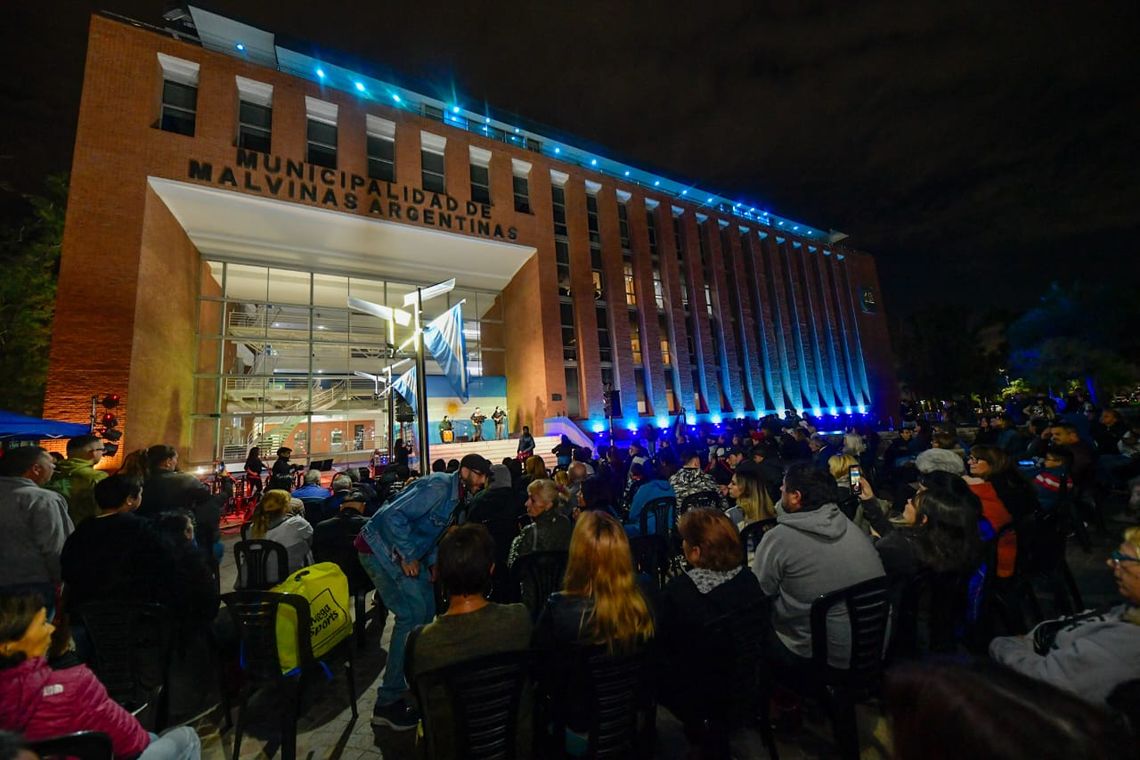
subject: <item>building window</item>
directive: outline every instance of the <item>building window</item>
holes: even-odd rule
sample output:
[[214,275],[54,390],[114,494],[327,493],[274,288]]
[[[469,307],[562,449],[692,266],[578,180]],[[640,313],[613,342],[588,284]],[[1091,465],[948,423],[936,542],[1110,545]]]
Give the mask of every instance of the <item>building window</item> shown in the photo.
[[307,128],[307,161],[312,164],[335,169],[337,164],[337,121],[338,109],[337,105],[306,96]]
[[196,108],[199,68],[199,64],[170,56],[162,53],[158,53],[158,61],[162,72],[163,82],[160,119],[158,125],[162,130],[189,136],[194,136],[196,123]]
[[598,219],[598,209],[596,196],[592,194],[587,194],[587,212],[589,239],[591,244],[600,245],[600,237]]
[[239,105],[239,124],[238,147],[264,153],[271,153],[271,135],[272,113],[271,107],[242,100]]
[[580,417],[580,403],[578,369],[576,366],[566,366],[564,369],[564,375],[566,387],[566,394],[565,398],[567,411],[567,415],[571,418],[576,418]]
[[393,139],[379,136],[367,135],[368,174],[370,178],[391,182],[395,182],[395,147]]
[[564,361],[577,361],[576,336],[574,321],[573,305],[563,301],[560,306],[561,331]]
[[862,287],[860,291],[860,302],[863,313],[874,314],[878,312],[878,306],[874,291],[871,287]]
[[491,201],[489,171],[488,167],[475,164],[470,165],[471,197],[472,201],[482,204],[490,205]]
[[556,235],[567,236],[566,212],[564,188],[559,186],[552,186],[552,207],[554,227],[554,231]]
[[605,296],[605,281],[601,253],[600,249],[591,247],[591,268],[595,300],[603,300]]
[[637,408],[639,415],[646,415],[650,414],[650,410],[648,402],[644,368],[635,368],[634,375],[637,397]]
[[658,321],[660,340],[660,347],[663,366],[667,368],[672,367],[672,352],[668,328],[667,321],[664,315],[659,315]]
[[635,289],[633,266],[632,262],[627,257],[623,264],[623,270],[625,297],[627,306],[634,307],[637,305],[637,301]]
[[367,139],[366,143],[368,170],[369,178],[392,182],[396,180],[395,161],[395,122],[368,114],[366,118]]
[[421,186],[424,191],[442,193],[446,192],[445,157],[446,138],[426,131],[421,131]]
[[629,312],[629,322],[632,360],[633,366],[641,366],[643,362],[640,327],[637,312]]
[[567,297],[571,295],[570,260],[568,242],[561,240],[555,241],[556,257],[557,281],[560,296]]
[[599,360],[603,363],[608,363],[612,362],[612,350],[610,338],[610,334],[608,314],[608,310],[603,304],[596,307],[597,330],[599,349]]
[[469,146],[470,166],[470,183],[471,201],[486,205],[491,205],[491,197],[489,168],[491,156],[490,151],[474,146]]
[[623,249],[630,249],[630,239],[628,217],[628,209],[626,203],[618,203],[618,208],[620,244]]
[[446,191],[444,154],[436,153],[425,149],[421,151],[422,177],[422,189],[426,191],[442,193]]
[[272,103],[273,87],[266,84],[238,76],[235,80],[239,96],[238,123],[238,147],[264,153],[271,153]]
[[674,217],[673,222],[674,240],[679,262],[679,278],[682,306],[688,312],[690,305],[690,299],[686,261],[687,255],[681,220],[677,217]]
[[521,213],[531,213],[529,201],[529,182],[527,177],[515,175],[513,178],[513,190],[515,211]]

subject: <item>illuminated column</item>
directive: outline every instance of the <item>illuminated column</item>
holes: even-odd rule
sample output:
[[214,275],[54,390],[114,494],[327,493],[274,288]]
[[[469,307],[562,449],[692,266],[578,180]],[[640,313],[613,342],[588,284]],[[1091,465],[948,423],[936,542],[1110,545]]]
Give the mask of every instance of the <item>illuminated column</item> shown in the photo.
[[800,279],[796,270],[790,244],[785,238],[777,238],[778,248],[778,259],[782,265],[782,276],[777,284],[782,285],[786,295],[792,345],[790,356],[794,354],[795,364],[793,371],[799,382],[805,407],[814,410],[820,406],[813,380],[814,368],[809,362],[805,344],[808,339],[806,320],[803,310],[803,305],[797,294]]
[[774,303],[769,297],[769,283],[763,250],[764,241],[769,235],[765,232],[758,232],[758,238],[747,234],[748,247],[746,265],[750,266],[748,281],[753,291],[754,315],[758,327],[757,336],[766,393],[773,405],[768,410],[781,411],[784,407],[784,386],[782,381],[773,322]]
[[833,386],[838,402],[846,413],[850,413],[855,402],[849,382],[850,362],[845,350],[846,339],[840,321],[840,315],[834,295],[833,279],[830,265],[833,258],[829,250],[823,249],[811,258],[818,276],[823,307],[828,328],[829,339],[827,345],[829,353],[833,379]]
[[806,245],[795,242],[790,255],[794,258],[793,269],[798,274],[809,344],[805,348],[814,371],[812,374],[820,411],[829,411],[835,404],[834,393],[831,387],[830,372],[823,345],[826,333],[821,329],[818,297],[815,290],[808,250]]
[[763,241],[774,320],[776,343],[785,396],[796,410],[803,410],[804,400],[800,383],[795,351],[789,345],[793,336],[788,306],[780,249],[783,238],[772,236]]
[[849,315],[853,340],[854,363],[858,382],[858,387],[861,391],[863,400],[861,406],[866,406],[871,400],[859,330],[857,315],[855,311],[855,296],[851,286],[848,268],[846,264],[844,255],[838,253],[836,257],[838,266],[842,276],[842,289],[846,302],[846,310]]

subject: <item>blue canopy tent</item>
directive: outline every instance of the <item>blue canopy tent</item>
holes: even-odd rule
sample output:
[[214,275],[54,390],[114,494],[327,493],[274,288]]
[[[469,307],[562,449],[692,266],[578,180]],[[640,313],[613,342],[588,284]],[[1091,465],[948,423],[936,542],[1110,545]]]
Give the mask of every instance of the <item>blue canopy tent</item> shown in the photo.
[[89,425],[41,419],[0,410],[0,440],[32,440],[69,438],[91,433]]

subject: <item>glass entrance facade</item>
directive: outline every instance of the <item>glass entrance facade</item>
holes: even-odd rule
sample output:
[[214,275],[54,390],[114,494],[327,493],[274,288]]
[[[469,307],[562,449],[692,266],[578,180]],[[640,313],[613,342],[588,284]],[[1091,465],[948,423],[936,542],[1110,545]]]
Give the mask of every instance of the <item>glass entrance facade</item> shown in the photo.
[[[405,283],[212,261],[203,263],[199,302],[197,371],[195,383],[193,452],[196,460],[242,461],[252,446],[260,446],[264,457],[283,445],[294,449],[294,462],[324,459],[386,447],[386,400],[379,399],[374,381],[356,372],[378,375],[391,363],[388,324],[374,317],[349,311],[345,303],[350,296],[402,309],[404,296],[415,288]],[[460,289],[424,305],[428,320],[463,299],[464,329],[471,375],[504,375],[502,310],[498,294]],[[411,327],[396,327],[395,346],[411,338]],[[428,374],[439,371],[429,359]]]

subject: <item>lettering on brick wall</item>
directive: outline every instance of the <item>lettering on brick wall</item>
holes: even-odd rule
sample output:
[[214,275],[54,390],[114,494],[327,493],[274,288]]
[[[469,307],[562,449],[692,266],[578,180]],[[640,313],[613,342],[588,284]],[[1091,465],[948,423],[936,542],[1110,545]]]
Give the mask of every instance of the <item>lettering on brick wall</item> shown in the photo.
[[446,194],[369,178],[356,174],[238,148],[233,165],[218,165],[189,158],[187,177],[192,180],[226,188],[240,189],[277,198],[307,202],[333,209],[357,212],[392,220],[411,222],[446,230],[503,240],[517,240],[517,228],[495,223],[490,205],[456,198]]

